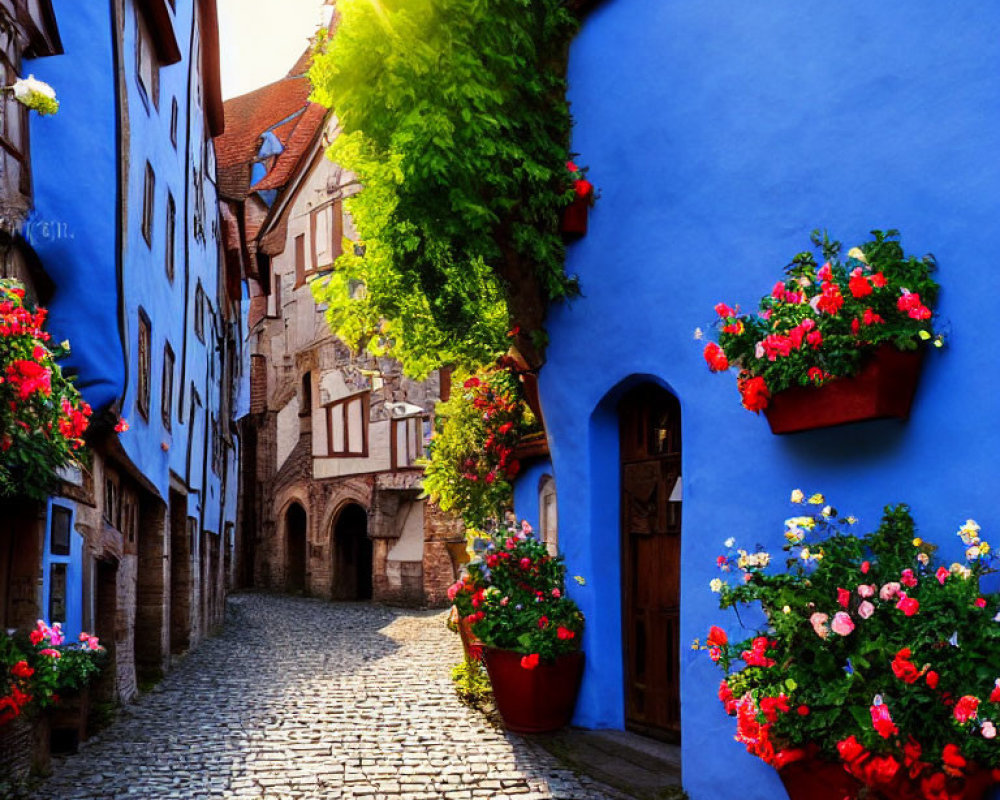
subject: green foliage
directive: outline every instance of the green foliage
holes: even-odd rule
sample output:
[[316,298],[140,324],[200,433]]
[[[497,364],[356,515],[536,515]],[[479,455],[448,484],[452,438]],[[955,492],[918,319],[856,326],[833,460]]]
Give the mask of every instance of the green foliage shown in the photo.
[[513,497],[512,483],[521,466],[513,454],[521,437],[538,426],[523,398],[520,382],[507,371],[482,370],[468,378],[462,372],[455,376],[462,391],[455,391],[449,401],[438,405],[436,427],[425,465],[424,488],[431,500],[443,510],[458,513],[468,528],[482,530],[502,518],[503,511],[511,506]]
[[465,658],[451,669],[451,677],[457,693],[464,703],[473,708],[481,708],[492,698],[492,691],[488,676],[481,659]]
[[68,353],[68,343],[53,345],[43,328],[46,311],[27,305],[23,286],[14,280],[0,280],[0,434],[0,499],[22,496],[44,501],[58,483],[57,472],[62,468],[77,462],[77,452],[83,445],[82,439],[91,411],[69,379],[64,376],[56,360]]
[[940,347],[941,337],[935,338],[931,318],[939,287],[930,275],[937,265],[931,255],[920,259],[904,255],[897,230],[873,231],[873,239],[849,251],[845,261],[839,259],[841,244],[814,230],[811,242],[822,253],[825,263],[821,268],[812,252],[798,253],[786,268],[786,279],[778,282],[770,294],[761,299],[758,314],[742,314],[725,304],[716,305],[719,346],[710,342],[704,354],[712,370],[721,371],[731,366],[740,367],[740,387],[746,408],[756,411],[767,405],[767,396],[794,386],[820,385],[831,379],[856,374],[865,358],[885,343],[901,350],[912,350],[930,340]]
[[[980,578],[993,570],[994,553],[971,519],[957,531],[966,549],[965,563],[935,564],[935,547],[918,537],[908,506],[887,506],[877,531],[864,535],[853,535],[854,518],[839,518],[830,506],[786,520],[787,572],[769,574],[770,557],[765,551],[747,552],[731,541],[717,563],[724,574],[742,573],[734,584],[712,582],[724,609],[759,603],[768,618],[767,630],[731,644],[723,632],[714,628],[707,647],[727,675],[719,692],[728,712],[737,716],[737,737],[750,751],[778,767],[816,749],[825,759],[843,760],[851,773],[874,787],[897,765],[908,770],[912,779],[941,781],[933,775],[951,769],[945,753],[953,746],[969,764],[967,772],[1000,766],[1000,754],[993,738],[1000,713],[1000,595],[981,593]],[[873,719],[883,711],[891,717],[881,731]],[[961,700],[977,709],[969,718],[960,713]],[[821,506],[826,500],[817,494],[807,502]],[[949,772],[956,779],[966,772]],[[792,500],[804,501],[797,491]]]
[[565,53],[577,21],[561,0],[339,0],[337,34],[320,38],[310,75],[316,100],[334,109],[342,130],[327,154],[354,175],[364,188],[345,203],[364,244],[364,256],[345,251],[330,278],[313,283],[316,300],[328,304],[327,318],[337,335],[350,343],[399,358],[408,374],[421,378],[437,366],[458,365],[470,368],[492,362],[509,348],[506,333],[515,321],[526,327],[519,345],[524,352],[538,339],[547,302],[573,294],[576,285],[563,272],[564,249],[558,229],[559,213],[573,196],[573,180],[566,167],[570,120],[565,96]]

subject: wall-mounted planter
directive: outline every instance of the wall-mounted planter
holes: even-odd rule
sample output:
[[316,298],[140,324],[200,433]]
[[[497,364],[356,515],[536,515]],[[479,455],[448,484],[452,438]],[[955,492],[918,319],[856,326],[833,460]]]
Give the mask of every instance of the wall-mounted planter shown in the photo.
[[888,418],[908,418],[919,377],[924,350],[901,351],[889,345],[884,345],[876,351],[860,372],[851,377],[835,379],[820,387],[796,387],[775,393],[765,411],[772,433],[782,434],[827,427],[865,420]]
[[583,236],[587,233],[589,209],[591,204],[591,197],[578,196],[563,210],[560,228],[561,233],[568,237],[578,237]]

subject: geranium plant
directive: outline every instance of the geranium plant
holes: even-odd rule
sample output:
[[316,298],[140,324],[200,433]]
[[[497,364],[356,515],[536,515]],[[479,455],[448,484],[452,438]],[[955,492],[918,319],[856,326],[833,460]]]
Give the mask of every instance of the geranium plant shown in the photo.
[[758,312],[751,315],[724,303],[716,305],[718,342],[708,342],[703,353],[710,370],[720,372],[738,367],[738,385],[744,407],[757,413],[765,408],[774,394],[794,386],[820,386],[833,379],[855,375],[868,357],[881,346],[890,345],[901,350],[913,350],[932,340],[937,347],[943,342],[932,326],[933,310],[939,287],[930,275],[936,267],[933,257],[906,256],[898,240],[898,230],[872,231],[872,239],[848,250],[846,259],[840,260],[841,244],[814,230],[811,238],[825,260],[820,267],[813,252],[799,253],[785,269],[786,277],[776,283],[770,294],[761,299]]
[[68,353],[69,343],[52,344],[50,334],[43,329],[46,317],[45,309],[32,307],[26,302],[24,287],[15,280],[0,279],[0,499],[22,495],[43,501],[47,497],[56,483],[58,470],[76,462],[92,410],[69,380],[63,374],[57,360]]
[[453,510],[461,515],[467,527],[479,530],[496,522],[512,501],[511,483],[521,469],[513,453],[523,435],[538,428],[535,419],[524,399],[520,382],[508,370],[488,369],[467,377],[462,383],[462,391],[454,393],[450,400],[438,406],[436,430],[430,444],[424,486],[431,499],[447,512]]
[[488,647],[511,651],[522,655],[521,666],[531,670],[541,662],[552,662],[560,655],[579,649],[584,620],[579,608],[565,593],[565,567],[561,556],[551,556],[546,545],[537,538],[526,521],[518,525],[512,524],[484,542],[481,556],[466,566],[470,577],[456,593],[456,599],[467,587],[472,590],[468,602],[470,612],[467,617],[476,636]]
[[767,617],[767,627],[735,642],[721,627],[713,626],[705,643],[697,642],[725,672],[718,694],[728,713],[736,717],[736,737],[750,752],[778,768],[805,758],[839,763],[877,797],[962,798],[967,782],[990,781],[989,770],[1000,770],[1000,748],[995,740],[1000,719],[1000,596],[982,592],[979,579],[991,570],[994,554],[972,519],[957,530],[966,554],[963,563],[940,564],[935,547],[918,536],[906,505],[887,506],[877,531],[865,535],[853,534],[857,519],[838,516],[822,496],[795,491],[791,499],[805,508],[785,522],[786,572],[772,572],[772,557],[760,547],[746,550],[730,539],[716,562],[722,574],[711,582],[723,609],[758,603]]
[[42,620],[37,620],[36,628],[27,635],[0,634],[0,675],[6,676],[6,683],[0,678],[0,725],[10,721],[30,707],[45,709],[57,704],[62,696],[81,689],[99,672],[105,655],[105,648],[100,645],[98,638],[87,633],[81,633],[77,642],[68,643],[58,622],[50,626]]

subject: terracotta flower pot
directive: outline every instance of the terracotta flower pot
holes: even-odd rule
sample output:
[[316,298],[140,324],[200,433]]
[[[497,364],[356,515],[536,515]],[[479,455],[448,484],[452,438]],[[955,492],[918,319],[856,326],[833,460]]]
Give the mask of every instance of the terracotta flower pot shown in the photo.
[[[875,789],[869,787],[866,794],[862,794],[863,784],[846,771],[843,764],[809,758],[792,764],[780,770],[779,774],[790,800],[858,800],[863,797],[867,800],[924,800],[925,796],[918,783],[911,780],[902,769],[892,784]],[[983,800],[987,791],[996,784],[990,771],[976,771],[967,776],[963,783],[955,780],[948,788],[950,800]]]
[[511,651],[486,648],[485,661],[497,706],[508,730],[522,733],[538,733],[554,731],[567,725],[572,717],[582,677],[584,658],[582,650],[560,656],[553,664],[540,663],[531,670],[521,666],[522,655]]
[[901,351],[889,345],[884,345],[878,349],[857,374],[851,377],[835,379],[819,387],[795,387],[775,393],[765,411],[772,433],[783,434],[879,418],[908,418],[919,377],[924,350]]
[[568,236],[582,236],[587,233],[590,202],[590,197],[582,197],[578,195],[563,211],[560,228],[561,233]]

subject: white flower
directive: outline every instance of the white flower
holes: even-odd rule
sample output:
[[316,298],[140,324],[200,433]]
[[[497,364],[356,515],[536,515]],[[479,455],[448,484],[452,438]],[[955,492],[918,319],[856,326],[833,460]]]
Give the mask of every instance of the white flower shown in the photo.
[[980,557],[981,553],[978,545],[973,545],[967,549],[965,555],[967,560],[971,561],[976,560]]
[[829,518],[835,516],[835,510],[831,506],[827,505],[822,509],[821,513],[824,517]]
[[728,537],[724,542],[724,546],[727,548],[731,548],[735,545],[735,541],[734,537]]
[[59,105],[56,99],[55,90],[48,84],[29,75],[28,78],[17,79],[10,88],[17,100],[27,107],[36,111],[40,114],[52,114],[58,111]]
[[723,582],[719,578],[715,578],[710,581],[710,587],[712,592],[717,593],[721,592],[723,586]]
[[867,260],[862,250],[857,247],[855,247],[848,251],[848,258],[852,258],[867,264]]
[[759,359],[763,358],[765,354],[764,346],[762,342],[758,342],[755,346],[755,357]]
[[802,503],[805,497],[803,492],[799,488],[792,491],[790,499],[792,503],[798,504]]
[[693,338],[696,340],[700,340],[704,337],[704,333],[700,327],[696,327],[693,334]]

